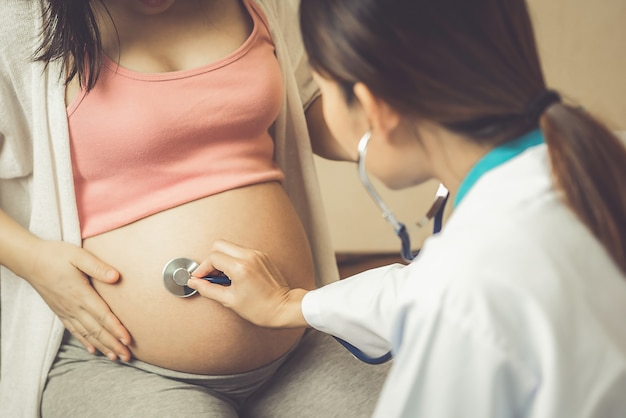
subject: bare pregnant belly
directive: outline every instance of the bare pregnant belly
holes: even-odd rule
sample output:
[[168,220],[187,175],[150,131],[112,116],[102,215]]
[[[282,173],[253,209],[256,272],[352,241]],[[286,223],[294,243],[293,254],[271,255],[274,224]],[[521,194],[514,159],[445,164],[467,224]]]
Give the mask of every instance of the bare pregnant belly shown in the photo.
[[200,374],[225,374],[247,371],[268,363],[280,356],[296,343],[304,330],[272,330],[256,327],[214,302],[197,295],[180,299],[165,290],[161,276],[164,265],[172,258],[187,257],[199,262],[204,259],[214,240],[225,239],[244,246],[267,252],[293,287],[313,288],[314,282],[314,270],[308,243],[301,224],[289,200],[278,183],[265,183],[233,190],[176,207],[112,231],[84,240],[83,247],[119,270],[121,278],[117,284],[110,285],[94,282],[95,288],[129,331],[133,339],[131,350],[135,358],[166,368]]

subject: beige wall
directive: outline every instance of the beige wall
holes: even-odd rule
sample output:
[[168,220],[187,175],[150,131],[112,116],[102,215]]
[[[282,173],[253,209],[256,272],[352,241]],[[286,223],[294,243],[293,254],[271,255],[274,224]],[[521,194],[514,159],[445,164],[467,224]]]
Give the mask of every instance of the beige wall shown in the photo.
[[566,95],[599,116],[615,130],[626,130],[626,0],[529,0],[533,20],[545,74],[549,85],[560,90]]
[[[529,0],[541,55],[548,85],[562,92],[565,97],[583,106],[603,119],[612,129],[626,131],[626,0]],[[391,228],[382,218],[378,209],[361,187],[354,164],[330,162],[318,158],[316,161],[321,183],[323,198],[329,218],[334,245],[337,252],[396,252],[400,245]],[[408,224],[420,218],[431,202],[437,183],[431,183],[408,190],[394,192],[378,186],[388,205],[400,220]],[[416,248],[430,232],[430,227],[423,231],[410,227]]]

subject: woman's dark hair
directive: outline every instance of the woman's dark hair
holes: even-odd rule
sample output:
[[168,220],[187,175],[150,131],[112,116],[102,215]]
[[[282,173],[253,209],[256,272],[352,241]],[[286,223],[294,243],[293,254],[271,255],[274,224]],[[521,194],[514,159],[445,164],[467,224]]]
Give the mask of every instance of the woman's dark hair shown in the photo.
[[540,126],[548,146],[555,185],[563,191],[566,203],[602,243],[622,270],[626,273],[626,149],[617,137],[587,113],[575,107],[557,102],[535,115],[529,109],[537,97],[541,97],[546,89],[526,0],[301,0],[300,18],[303,40],[313,69],[321,75],[337,82],[342,86],[348,103],[354,100],[353,85],[361,81],[376,95],[405,115],[433,122],[475,141],[496,144],[513,139]]
[[43,61],[46,65],[53,60],[60,59],[67,70],[66,84],[77,76],[81,86],[91,91],[99,75],[102,55],[102,45],[95,14],[92,7],[93,0],[41,0],[43,11],[43,25],[42,42],[35,54],[35,60]]

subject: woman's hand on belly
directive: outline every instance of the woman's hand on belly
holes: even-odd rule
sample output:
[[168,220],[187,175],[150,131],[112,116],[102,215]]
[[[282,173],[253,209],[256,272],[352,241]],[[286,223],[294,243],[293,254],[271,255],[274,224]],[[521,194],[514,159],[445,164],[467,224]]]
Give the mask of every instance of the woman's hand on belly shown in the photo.
[[132,357],[127,346],[131,341],[130,334],[91,285],[87,277],[105,284],[112,284],[118,281],[119,273],[87,251],[67,243],[41,240],[33,252],[35,256],[30,274],[25,278],[35,289],[55,314],[59,317],[66,328],[93,354],[97,349],[113,361],[119,358],[126,361]]

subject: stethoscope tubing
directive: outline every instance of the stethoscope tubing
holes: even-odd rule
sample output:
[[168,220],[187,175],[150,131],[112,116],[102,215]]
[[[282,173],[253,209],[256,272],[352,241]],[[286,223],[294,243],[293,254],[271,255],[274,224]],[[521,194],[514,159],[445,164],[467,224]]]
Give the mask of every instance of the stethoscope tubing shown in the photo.
[[[411,243],[409,235],[405,225],[397,220],[393,214],[388,208],[374,188],[369,179],[365,166],[365,160],[367,152],[367,147],[372,134],[368,130],[359,141],[358,148],[359,157],[358,162],[358,170],[360,179],[365,188],[383,213],[383,218],[393,226],[396,234],[401,241],[401,255],[404,261],[409,263],[413,261],[418,253],[414,253],[411,248]],[[448,199],[449,195],[447,188],[441,184],[436,193],[435,200],[426,215],[417,223],[420,227],[423,226],[432,219],[434,220],[433,233],[435,234],[440,232],[443,224],[443,217],[446,203]],[[353,345],[338,337],[333,337],[342,345],[356,358],[368,364],[375,365],[384,363],[390,360],[393,356],[391,350],[380,357],[375,357],[369,356]]]
[[231,281],[228,277],[224,276],[218,276],[208,275],[210,276],[205,276],[201,277],[191,276],[194,278],[205,280],[211,283],[220,285],[225,286],[230,286],[232,282]]
[[[373,357],[368,355],[353,345],[338,337],[332,336],[357,359],[367,364],[374,365],[382,364],[392,359],[393,355],[391,350],[383,355],[378,357]],[[407,256],[412,256],[411,260],[416,257],[417,253],[412,253],[410,249],[410,241],[404,225],[402,224],[403,231],[399,231],[398,235],[402,241],[402,257],[406,260]],[[436,235],[441,230],[443,222],[443,216],[446,202],[448,197],[446,196],[434,215],[434,224],[433,231]]]
[[333,336],[337,342],[338,342],[351,353],[354,357],[363,362],[372,365],[377,365],[382,364],[392,359],[392,352],[390,351],[379,357],[373,357],[369,356],[359,349],[346,341],[338,337]]

